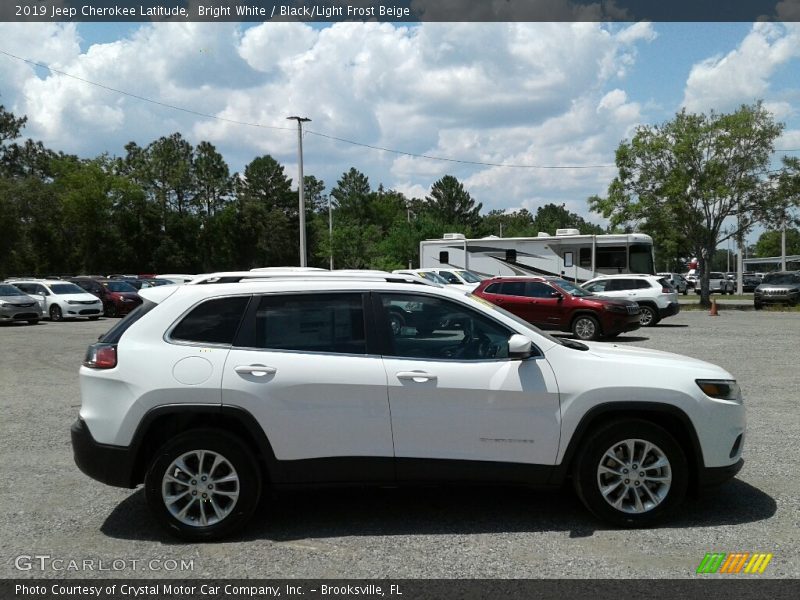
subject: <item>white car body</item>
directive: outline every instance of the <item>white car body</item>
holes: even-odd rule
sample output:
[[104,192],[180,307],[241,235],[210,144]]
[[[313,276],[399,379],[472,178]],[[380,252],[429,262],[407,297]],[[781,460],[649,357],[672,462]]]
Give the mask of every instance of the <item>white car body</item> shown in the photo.
[[[53,307],[58,307],[63,318],[96,318],[103,315],[103,308],[102,301],[95,296],[83,290],[75,284],[67,281],[38,279],[21,279],[8,281],[38,301],[45,318],[53,318],[54,312]],[[55,293],[60,290],[69,285],[77,290],[73,293]]]
[[640,305],[642,326],[649,326],[654,325],[664,318],[677,314],[680,310],[677,293],[671,285],[667,287],[662,286],[662,276],[630,274],[625,275],[609,275],[593,278],[580,286],[599,297],[618,298],[636,301]]
[[[135,453],[152,415],[170,411],[230,411],[247,415],[269,443],[271,485],[327,480],[342,461],[361,465],[364,460],[404,480],[498,477],[495,465],[505,464],[554,485],[569,474],[570,463],[595,415],[608,411],[662,411],[685,422],[696,447],[684,449],[696,462],[700,477],[716,469],[734,473],[740,465],[745,416],[740,391],[727,400],[708,397],[695,380],[732,381],[732,375],[715,365],[675,354],[596,343],[583,346],[553,338],[481,300],[444,287],[368,279],[278,279],[224,284],[158,287],[141,290],[148,313],[129,324],[115,344],[114,368],[80,367],[81,418],[72,431],[77,463],[90,475],[111,484],[132,487],[141,480],[107,476],[85,463],[97,459],[98,450]],[[365,314],[371,310],[367,298],[391,295],[418,303],[441,304],[509,333],[507,357],[486,351],[482,358],[417,358],[400,354],[297,351],[175,340],[171,333],[190,312],[214,299],[242,297],[275,300],[287,296],[349,293],[365,299]],[[465,336],[467,325],[452,325],[432,338]],[[530,358],[517,358],[511,354],[521,340],[530,348]],[[421,344],[407,329],[402,335],[408,344]],[[388,325],[373,328],[378,341]]]

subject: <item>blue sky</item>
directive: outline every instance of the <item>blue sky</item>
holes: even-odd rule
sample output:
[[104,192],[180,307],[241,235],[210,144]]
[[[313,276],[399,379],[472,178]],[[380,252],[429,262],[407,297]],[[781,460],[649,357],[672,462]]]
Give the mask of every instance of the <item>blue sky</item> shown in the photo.
[[[616,170],[610,167],[618,142],[631,136],[637,125],[662,123],[681,109],[728,111],[761,98],[787,128],[777,148],[800,149],[800,27],[796,24],[707,23],[430,23],[408,26],[372,23],[307,24],[297,23],[233,24],[218,23],[144,24],[133,23],[21,24],[0,23],[0,49],[80,78],[167,104],[218,117],[206,118],[152,104],[0,55],[0,104],[29,119],[25,134],[55,149],[90,157],[104,152],[120,156],[129,140],[143,145],[177,130],[193,143],[212,141],[237,172],[258,155],[271,154],[285,165],[288,176],[296,178],[296,132],[286,117],[297,113],[311,118],[304,141],[306,172],[324,180],[329,188],[352,165],[366,174],[375,188],[379,183],[412,196],[425,196],[433,182],[448,173],[457,176],[485,209],[535,208],[547,202],[565,203],[569,209],[601,223],[600,217],[587,212],[586,197],[604,193]],[[406,156],[336,141],[326,135],[383,148],[485,164],[477,165]],[[568,169],[540,169],[533,166],[572,166]],[[250,128],[233,121],[261,124]],[[523,165],[514,169],[492,165]]]

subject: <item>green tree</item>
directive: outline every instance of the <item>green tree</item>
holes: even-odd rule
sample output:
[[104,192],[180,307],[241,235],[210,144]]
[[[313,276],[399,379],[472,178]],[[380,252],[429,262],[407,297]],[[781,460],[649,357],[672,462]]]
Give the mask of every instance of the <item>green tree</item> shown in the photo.
[[[649,223],[663,230],[675,230],[692,246],[688,249],[698,258],[701,274],[701,303],[709,305],[708,264],[717,246],[731,235],[742,235],[755,223],[774,213],[776,204],[773,194],[768,193],[767,172],[774,142],[783,127],[759,104],[744,106],[730,114],[693,114],[682,111],[672,120],[660,126],[640,126],[631,141],[624,141],[616,151],[617,176],[610,185],[607,198],[593,197],[589,199],[590,207],[610,219],[612,226]],[[737,215],[740,227],[732,234],[723,233],[723,222]]]
[[[770,230],[762,233],[757,241],[755,245],[755,255],[758,257],[772,257],[781,256],[781,239],[782,235],[780,230]],[[786,255],[800,255],[800,229],[789,227],[786,230]]]
[[353,167],[347,172],[343,174],[331,192],[331,196],[336,212],[335,222],[340,221],[345,223],[366,226],[370,224],[372,213],[370,203],[372,198],[371,193],[371,188],[368,177]]
[[446,175],[433,184],[430,195],[426,197],[427,209],[434,218],[443,223],[464,228],[477,228],[480,224],[480,211],[483,204],[477,203],[465,189],[462,183],[450,175]]

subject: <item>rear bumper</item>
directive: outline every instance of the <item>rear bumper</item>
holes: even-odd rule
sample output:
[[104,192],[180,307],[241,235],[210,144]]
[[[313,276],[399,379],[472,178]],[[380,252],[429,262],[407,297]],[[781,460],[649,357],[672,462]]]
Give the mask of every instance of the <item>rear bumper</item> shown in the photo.
[[83,420],[79,419],[71,426],[71,438],[75,463],[83,473],[96,480],[111,486],[130,488],[137,486],[133,481],[134,457],[131,448],[97,443]]
[[663,318],[676,315],[680,312],[680,304],[677,302],[671,302],[667,307],[663,308],[659,308],[659,318]]

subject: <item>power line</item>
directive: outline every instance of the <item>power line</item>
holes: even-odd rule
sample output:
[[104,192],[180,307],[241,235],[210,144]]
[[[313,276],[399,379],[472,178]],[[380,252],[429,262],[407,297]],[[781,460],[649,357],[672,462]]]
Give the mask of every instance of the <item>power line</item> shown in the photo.
[[[0,48],[0,54],[72,79],[106,90],[159,106],[197,116],[229,123],[253,127],[287,131],[292,128],[272,126],[226,118],[166,103],[93,81],[56,69],[42,63],[23,58]],[[495,167],[529,169],[580,169],[613,168],[617,165],[538,165],[497,163],[459,159],[416,153],[372,145],[314,131],[307,129],[305,133],[356,146],[416,158],[462,164]]]
[[240,125],[271,129],[288,131],[293,128],[272,126],[235,120],[217,116],[169,104],[99,83],[56,69],[42,63],[23,58],[1,49],[0,53],[9,57],[26,63],[34,66],[46,69],[51,72],[61,75],[113,92],[166,108],[202,117]]
[[308,130],[308,134],[358,146],[381,151],[417,158],[463,164],[497,167],[512,168],[541,169],[581,169],[604,168],[615,168],[617,165],[538,165],[495,163],[451,158],[432,155],[419,154],[367,144]]

